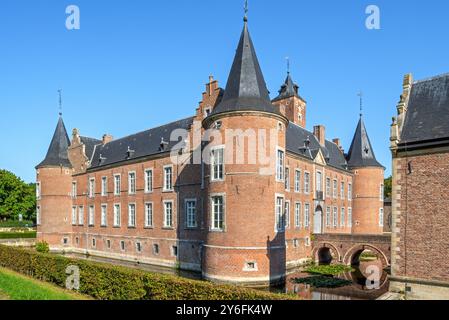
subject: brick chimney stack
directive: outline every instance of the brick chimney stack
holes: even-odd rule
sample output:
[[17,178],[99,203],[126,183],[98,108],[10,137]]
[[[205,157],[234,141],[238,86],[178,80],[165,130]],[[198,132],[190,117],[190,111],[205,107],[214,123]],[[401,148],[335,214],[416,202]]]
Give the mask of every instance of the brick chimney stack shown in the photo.
[[314,127],[314,134],[319,141],[319,142],[323,147],[325,144],[325,127],[321,125]]
[[105,134],[104,136],[103,134],[102,143],[104,145],[112,141],[113,141],[113,136],[108,134]]

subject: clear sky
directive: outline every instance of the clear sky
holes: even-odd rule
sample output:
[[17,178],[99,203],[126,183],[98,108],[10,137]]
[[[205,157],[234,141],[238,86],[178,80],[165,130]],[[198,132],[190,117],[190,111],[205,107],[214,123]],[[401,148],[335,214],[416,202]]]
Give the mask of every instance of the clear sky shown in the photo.
[[[119,137],[193,115],[210,74],[214,75],[224,88],[242,27],[243,0],[127,0],[70,0],[1,0],[0,8],[0,168],[11,170],[29,182],[35,179],[34,166],[44,158],[58,119],[58,89],[63,89],[64,119],[70,136],[73,127],[79,128],[82,135],[100,138],[105,132]],[[347,151],[358,120],[359,109],[358,90],[364,91],[365,121],[378,160],[390,170],[389,129],[402,89],[402,76],[411,71],[417,80],[449,71],[449,48],[447,20],[449,5],[448,0],[375,0],[371,1],[353,0],[340,1],[250,0],[249,27],[269,89],[274,97],[286,76],[285,56],[290,56],[292,77],[300,85],[300,93],[308,102],[307,128],[320,124],[326,125],[327,138],[340,137]],[[380,8],[381,30],[367,30],[365,8],[373,3]],[[80,30],[66,30],[66,6],[74,4],[80,8],[81,19]]]

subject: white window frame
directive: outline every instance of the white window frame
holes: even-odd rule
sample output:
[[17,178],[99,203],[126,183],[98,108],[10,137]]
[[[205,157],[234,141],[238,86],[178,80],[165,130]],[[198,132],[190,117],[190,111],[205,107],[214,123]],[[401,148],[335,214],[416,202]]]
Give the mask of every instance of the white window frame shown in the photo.
[[[225,194],[212,194],[210,197],[211,219],[211,221],[210,230],[214,232],[224,232],[226,228],[226,201]],[[221,220],[221,228],[217,223],[214,199],[217,198],[221,198],[222,202],[221,206],[222,210],[221,214],[219,213],[218,212],[219,219],[221,215],[221,219],[218,220],[219,223]]]
[[95,178],[89,178],[88,189],[88,197],[92,199],[95,198]]
[[302,182],[301,175],[302,171],[298,169],[296,169],[295,172],[295,191],[296,193],[300,193],[301,191],[301,180]]
[[332,211],[330,206],[327,206],[326,209],[326,227],[329,228],[332,226]]
[[341,200],[345,200],[345,183],[346,182],[342,181],[340,183],[340,196]]
[[380,201],[382,201],[383,203],[384,199],[385,189],[385,185],[383,184],[381,184],[380,189]]
[[[281,194],[276,194],[275,197],[275,232],[280,233],[286,232],[285,231],[285,195]],[[279,200],[281,200],[281,202],[279,205]]]
[[[285,151],[283,148],[277,147],[276,150],[276,181],[279,182],[284,182],[285,178]],[[279,156],[282,155],[282,157]]]
[[84,206],[79,206],[78,209],[78,225],[80,226],[84,226]]
[[72,206],[72,225],[75,226],[78,224],[77,212],[77,208],[76,206]]
[[[171,192],[174,190],[173,187],[173,165],[167,165],[163,167],[163,192]],[[170,179],[168,179],[168,175],[167,172],[169,168],[170,170]]]
[[352,187],[352,183],[348,183],[348,200],[351,201],[352,201],[352,191],[353,193]]
[[326,177],[326,198],[330,198],[332,196],[331,191],[332,188],[331,183],[332,185],[331,179],[330,177]]
[[[163,203],[163,212],[164,216],[163,227],[167,229],[169,228],[170,229],[174,227],[174,201],[172,200],[164,200]],[[168,210],[167,212],[168,206],[167,206],[169,203],[171,206],[171,211],[169,216],[168,214]]]
[[108,180],[107,176],[103,176],[101,179],[101,194],[103,197],[107,196],[108,192]]
[[[137,191],[137,176],[136,171],[129,171],[128,174],[128,194],[131,195],[135,195]],[[132,176],[133,174],[134,178],[132,180]]]
[[348,227],[352,227],[353,226],[352,219],[352,207],[348,207],[347,219],[347,223]]
[[310,228],[310,209],[311,207],[309,203],[305,203],[304,206],[304,226],[306,229]]
[[[153,192],[154,184],[154,169],[152,168],[147,168],[149,169],[145,169],[144,177],[145,183],[145,193],[151,193]],[[148,173],[151,173],[151,181],[147,181],[149,180]]]
[[[114,174],[114,195],[116,196],[120,196],[121,194],[121,174]],[[118,184],[117,181],[117,177],[118,179]]]
[[[145,202],[145,206],[144,210],[145,214],[145,228],[153,228],[154,222],[154,206],[153,202]],[[148,210],[150,207],[150,211]],[[151,216],[151,220],[150,218]]]
[[[121,205],[120,203],[116,203],[114,204],[113,213],[113,227],[116,228],[120,228],[121,226]],[[118,207],[118,211],[117,209]]]
[[[225,146],[223,145],[219,145],[221,146],[216,146],[212,148],[211,147],[210,158],[210,181],[213,182],[220,182],[225,180]],[[217,163],[215,162],[217,158],[215,153],[218,152],[216,151],[224,153],[222,155],[222,163]],[[217,172],[216,168],[217,166],[218,170]],[[217,173],[217,177],[215,177],[216,175]]]
[[289,166],[285,166],[285,171],[284,175],[285,179],[284,178],[285,185],[285,189],[286,191],[290,191],[290,168]]
[[333,191],[333,199],[337,199],[338,197],[338,181],[337,179],[333,179],[333,189],[332,187]]
[[302,203],[300,202],[295,202],[295,227],[299,229],[300,228],[302,227]]
[[[136,203],[128,203],[128,228],[136,228],[137,224],[137,208]],[[134,211],[130,210],[133,208]]]
[[332,224],[333,228],[337,228],[338,226],[338,207],[333,206],[335,207],[333,207]]
[[379,227],[382,227],[383,229],[384,225],[384,208],[380,208],[379,211]]
[[95,207],[94,205],[90,205],[88,209],[88,225],[89,227],[93,227],[95,224]]
[[39,200],[41,199],[41,183],[39,180],[36,184],[36,199]]
[[346,225],[346,209],[345,207],[341,207],[340,212],[340,227],[345,227]]
[[39,227],[41,224],[41,208],[42,207],[38,206],[36,208],[36,223]]
[[284,203],[284,211],[285,229],[289,229],[290,227],[290,218],[291,204],[290,200],[285,200]]
[[308,195],[311,193],[311,187],[310,172],[308,171],[304,171],[304,193]]
[[71,193],[72,199],[76,199],[77,197],[77,183],[76,181],[72,181],[72,188]]
[[[191,229],[197,228],[198,227],[197,210],[197,200],[196,198],[192,198],[190,199],[185,199],[185,206],[184,204],[185,212],[185,221],[186,228]],[[194,203],[193,210],[193,220],[190,219],[192,218],[192,214],[189,210],[189,203]],[[193,221],[193,223],[189,223],[192,222]]]
[[102,204],[101,206],[101,210],[100,214],[101,214],[100,220],[101,223],[101,227],[106,227],[107,225],[107,221],[108,211],[107,213],[108,208],[107,204]]
[[[323,188],[323,179],[324,175],[322,171],[320,170],[316,170],[315,177],[315,187],[316,191],[320,192],[324,191]],[[320,176],[320,179],[318,179],[318,176]]]

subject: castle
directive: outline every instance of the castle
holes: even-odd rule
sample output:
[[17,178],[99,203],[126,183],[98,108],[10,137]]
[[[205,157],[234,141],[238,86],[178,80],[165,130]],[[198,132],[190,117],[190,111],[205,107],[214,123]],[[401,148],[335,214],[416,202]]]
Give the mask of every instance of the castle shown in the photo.
[[[383,234],[383,192],[384,168],[376,159],[361,116],[349,152],[344,152],[339,139],[327,140],[325,126],[315,126],[312,133],[306,130],[306,103],[289,73],[276,98],[271,100],[257,57],[245,17],[244,26],[225,90],[211,77],[194,116],[117,140],[106,134],[101,140],[81,136],[75,128],[70,140],[61,116],[46,157],[37,167],[38,205],[37,209],[38,239],[49,243],[53,251],[62,250],[133,262],[199,271],[209,280],[244,284],[277,282],[285,278],[286,270],[311,260],[311,243],[315,234]],[[186,133],[174,139],[172,134],[177,131]]]

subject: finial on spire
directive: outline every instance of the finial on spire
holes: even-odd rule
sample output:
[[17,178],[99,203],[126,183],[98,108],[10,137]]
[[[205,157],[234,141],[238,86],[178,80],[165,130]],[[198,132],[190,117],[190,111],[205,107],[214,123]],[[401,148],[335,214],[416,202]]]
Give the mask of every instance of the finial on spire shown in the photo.
[[363,92],[361,91],[359,91],[358,95],[360,99],[360,118],[364,117],[363,116]]
[[287,73],[290,74],[290,59],[287,55],[286,59],[287,65]]
[[244,18],[244,22],[247,22],[248,20],[248,10],[249,12],[248,5],[248,0],[245,0],[244,11],[245,13]]
[[58,90],[59,98],[59,116],[62,116],[62,90],[60,89]]

